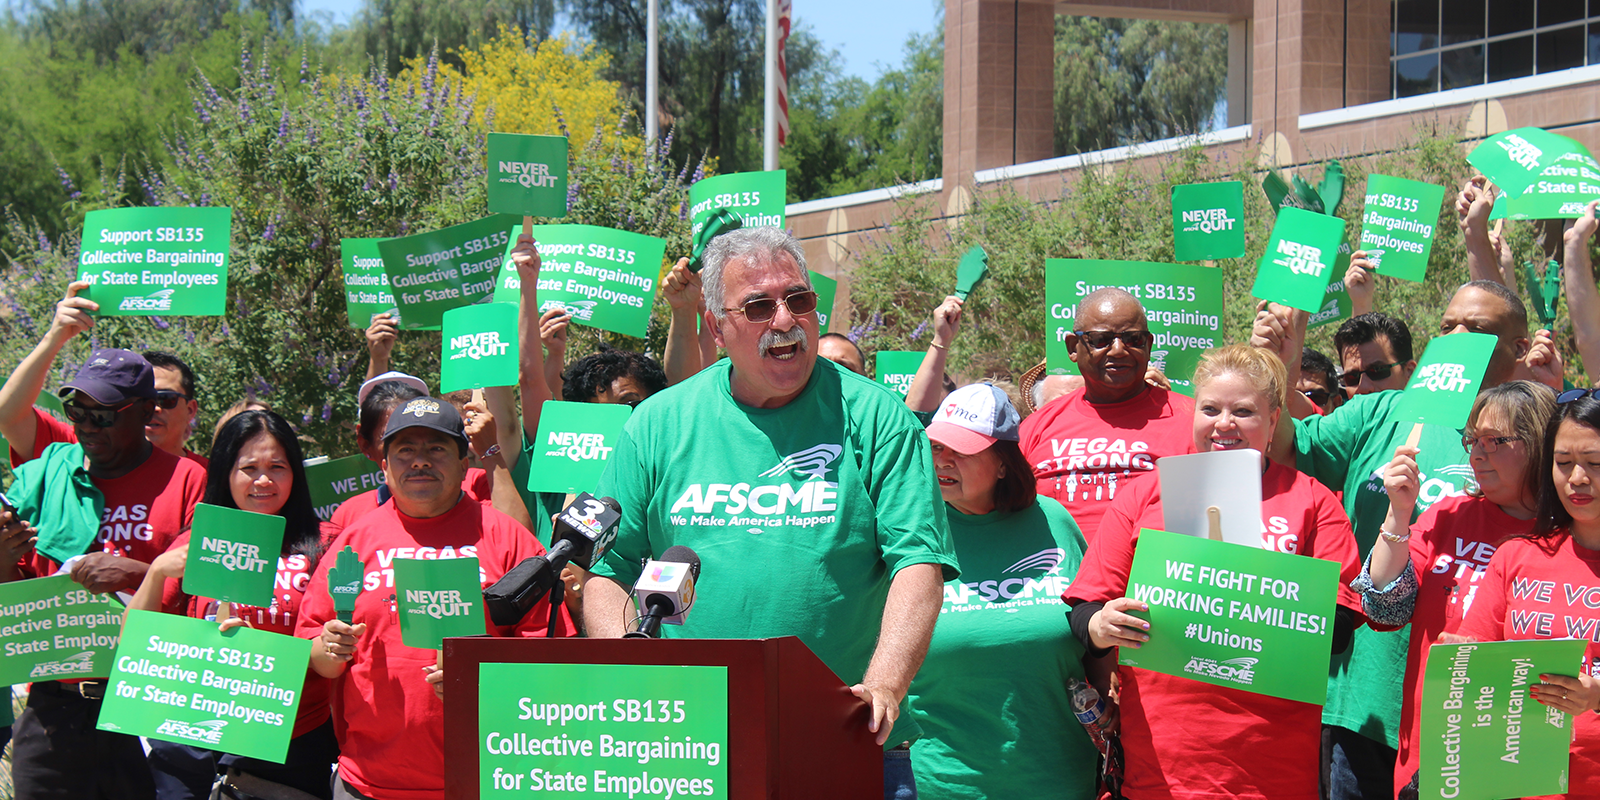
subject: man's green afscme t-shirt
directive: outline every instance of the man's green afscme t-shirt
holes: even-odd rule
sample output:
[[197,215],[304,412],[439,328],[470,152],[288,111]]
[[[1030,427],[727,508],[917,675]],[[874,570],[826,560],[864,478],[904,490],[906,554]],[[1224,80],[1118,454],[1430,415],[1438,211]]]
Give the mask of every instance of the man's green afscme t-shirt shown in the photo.
[[[1357,396],[1328,415],[1296,421],[1296,468],[1342,494],[1343,504],[1352,523],[1362,559],[1368,555],[1388,514],[1389,500],[1381,476],[1398,446],[1405,444],[1413,424],[1388,422],[1391,411],[1403,393],[1398,390]],[[1350,649],[1332,660],[1328,695],[1323,714],[1323,723],[1343,727],[1393,748],[1398,746],[1398,728],[1410,628],[1384,633],[1363,625],[1354,632]],[[1436,501],[1464,493],[1473,484],[1472,473],[1458,431],[1430,425],[1424,427],[1416,460],[1421,474],[1421,489],[1413,520]]]
[[[959,575],[926,435],[901,399],[872,382],[819,358],[807,387],[791,402],[774,410],[741,406],[730,394],[730,362],[725,359],[642,403],[629,419],[595,494],[617,498],[623,511],[617,541],[593,571],[631,586],[639,576],[642,559],[681,544],[694,550],[703,564],[694,603],[683,626],[663,626],[664,636],[694,638],[761,638],[796,635],[848,685],[861,681],[872,656],[891,579],[903,567],[921,563],[940,563],[945,581]],[[915,726],[903,708],[888,746],[916,737]]]

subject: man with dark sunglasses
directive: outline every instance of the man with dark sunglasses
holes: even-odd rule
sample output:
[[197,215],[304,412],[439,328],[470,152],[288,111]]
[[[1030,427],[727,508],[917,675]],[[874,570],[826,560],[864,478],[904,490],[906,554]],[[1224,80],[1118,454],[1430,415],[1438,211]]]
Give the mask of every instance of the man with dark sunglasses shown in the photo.
[[[149,565],[192,520],[193,510],[205,492],[206,470],[152,445],[144,436],[157,397],[150,363],[130,350],[97,349],[60,392],[70,427],[64,440],[47,443],[36,436],[26,458],[13,451],[17,476],[8,493],[17,513],[0,511],[0,582],[65,573],[93,593],[130,591],[141,583]],[[139,738],[95,730],[106,680],[36,682],[15,728],[13,777],[18,797],[148,798],[155,794],[152,777]]]
[[1412,337],[1406,322],[1381,312],[1370,312],[1352,317],[1340,325],[1332,342],[1341,362],[1340,379],[1347,397],[1382,391],[1404,389],[1417,363],[1413,356]]
[[624,512],[616,541],[585,583],[584,613],[590,637],[622,636],[630,587],[641,573],[640,557],[684,543],[698,551],[703,567],[692,615],[662,635],[701,638],[800,637],[864,701],[868,728],[884,746],[884,786],[907,790],[911,784],[908,742],[918,737],[903,701],[927,648],[942,602],[944,581],[957,575],[950,534],[939,501],[929,440],[902,400],[869,380],[818,356],[817,303],[799,241],[777,229],[752,226],[715,237],[707,248],[701,275],[707,311],[702,320],[729,356],[643,403],[628,421],[595,493],[617,497]]
[[187,442],[192,434],[199,410],[195,386],[195,373],[185,362],[172,354],[160,351],[147,351],[142,354],[153,368],[156,391],[155,412],[146,429],[146,437],[156,446],[171,453],[194,461],[204,467],[208,466],[208,458],[187,448]]
[[1153,343],[1144,308],[1135,297],[1120,288],[1104,288],[1086,295],[1074,311],[1074,325],[1064,344],[1082,376],[1085,388],[1049,404],[1024,419],[1020,429],[1020,446],[1033,466],[1039,493],[1057,499],[1070,513],[1091,543],[1105,511],[1119,493],[1125,493],[1137,481],[1156,480],[1155,462],[1158,458],[1192,452],[1193,400],[1147,381]]
[[[1349,648],[1332,659],[1327,701],[1324,706],[1322,768],[1326,796],[1338,800],[1391,794],[1409,632],[1381,632],[1365,626],[1356,630]],[[1293,421],[1285,414],[1271,440],[1271,457],[1324,483],[1341,494],[1363,557],[1370,551],[1387,516],[1389,503],[1381,472],[1410,434],[1411,424],[1390,422],[1390,416],[1403,391],[1375,391],[1358,395],[1331,414]],[[1547,330],[1530,337],[1526,308],[1517,294],[1497,282],[1476,280],[1459,287],[1444,312],[1438,335],[1473,332],[1495,335],[1497,342],[1480,386],[1481,391],[1527,375],[1560,391],[1562,366]],[[1459,432],[1425,425],[1417,458],[1422,483],[1415,514],[1442,499],[1468,491],[1472,474]],[[1278,352],[1300,353],[1305,337],[1306,313],[1271,304],[1258,311],[1251,344]],[[1382,359],[1410,362],[1409,352],[1391,352]],[[1290,371],[1291,383],[1299,378],[1297,358]],[[1409,341],[1397,342],[1392,328],[1389,343],[1409,347]],[[1365,260],[1365,254],[1357,251],[1352,262]]]

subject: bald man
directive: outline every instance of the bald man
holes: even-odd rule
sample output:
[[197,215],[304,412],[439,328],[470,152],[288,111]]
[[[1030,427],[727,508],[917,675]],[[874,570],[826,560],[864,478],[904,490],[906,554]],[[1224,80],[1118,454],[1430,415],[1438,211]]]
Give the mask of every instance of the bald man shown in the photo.
[[1070,512],[1088,540],[1092,543],[1106,507],[1138,481],[1156,481],[1156,459],[1192,452],[1193,400],[1145,381],[1153,342],[1143,307],[1129,292],[1109,287],[1087,295],[1076,308],[1073,329],[1066,337],[1065,344],[1083,379],[1083,389],[1047,404],[1021,423],[1020,448],[1033,465],[1039,493],[1056,499]]

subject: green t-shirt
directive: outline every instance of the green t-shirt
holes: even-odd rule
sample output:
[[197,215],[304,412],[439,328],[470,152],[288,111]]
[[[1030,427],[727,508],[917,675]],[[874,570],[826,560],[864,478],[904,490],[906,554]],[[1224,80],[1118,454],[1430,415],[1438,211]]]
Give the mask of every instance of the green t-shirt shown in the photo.
[[[941,563],[946,581],[959,574],[933,471],[930,442],[902,401],[868,380],[819,358],[809,383],[797,398],[777,409],[755,409],[738,404],[729,392],[730,362],[725,359],[642,403],[628,420],[595,494],[616,497],[623,511],[616,542],[593,572],[632,586],[641,572],[641,559],[680,544],[693,548],[703,564],[694,605],[683,626],[664,626],[665,637],[708,638],[762,638],[796,635],[847,684],[859,683],[872,657],[892,576],[903,567],[921,563]],[[916,738],[909,716],[903,712],[888,745]]]
[[910,690],[911,705],[925,736],[914,744],[912,761],[919,793],[925,797],[959,800],[1007,798],[1094,798],[1098,752],[1074,717],[1066,687],[1069,678],[1084,678],[1083,647],[1071,631],[1061,598],[1081,562],[1085,548],[1083,535],[1066,510],[1055,500],[1041,496],[1033,506],[1022,511],[969,516],[945,507],[962,572],[961,580],[946,583],[942,609],[928,655]]
[[[1403,393],[1396,390],[1357,396],[1327,416],[1314,416],[1296,422],[1297,468],[1340,493],[1364,560],[1389,512],[1389,500],[1380,475],[1398,447],[1406,442],[1413,424],[1387,422],[1391,411]],[[1332,660],[1328,695],[1323,714],[1323,724],[1340,726],[1396,748],[1410,627],[1393,632],[1380,632],[1364,626],[1355,630],[1350,649]],[[1471,468],[1460,442],[1460,432],[1431,425],[1423,428],[1417,460],[1421,475],[1421,490],[1416,508],[1416,516],[1439,499],[1464,493],[1473,484]]]
[[564,510],[566,497],[563,493],[541,492],[530,492],[527,487],[533,457],[538,449],[524,430],[522,437],[522,451],[512,470],[512,475],[518,491],[534,523],[534,533],[542,545],[550,548],[553,532],[552,518]]

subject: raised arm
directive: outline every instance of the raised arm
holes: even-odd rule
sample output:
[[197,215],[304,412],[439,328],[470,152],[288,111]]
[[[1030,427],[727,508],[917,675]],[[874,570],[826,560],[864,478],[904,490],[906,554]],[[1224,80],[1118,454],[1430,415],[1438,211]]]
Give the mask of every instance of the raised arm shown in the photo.
[[892,579],[882,618],[877,645],[862,682],[851,687],[851,691],[871,707],[869,729],[877,734],[876,741],[881,745],[887,740],[899,714],[899,707],[926,655],[943,599],[943,567],[936,563],[922,563],[903,567]]
[[1505,278],[1501,271],[1497,250],[1491,241],[1489,217],[1494,203],[1494,194],[1485,177],[1477,174],[1465,184],[1457,197],[1456,208],[1465,247],[1470,280],[1486,280],[1503,283]]
[[94,327],[92,312],[99,310],[98,304],[77,295],[91,286],[88,282],[77,281],[70,283],[63,299],[57,303],[55,313],[46,334],[36,346],[19,364],[0,389],[0,433],[15,451],[29,457],[33,455],[36,438],[36,425],[32,408],[39,394],[43,391],[56,355],[75,336]]
[[[1252,346],[1269,350],[1282,360],[1288,372],[1287,387],[1298,386],[1300,371],[1300,355],[1303,351],[1308,319],[1306,312],[1263,301],[1259,305],[1250,341]],[[1293,414],[1281,414],[1277,427],[1270,441],[1267,455],[1276,462],[1293,467],[1295,462],[1294,438],[1295,434]],[[1299,393],[1291,390],[1291,396]]]
[[689,271],[687,258],[680,258],[663,281],[663,292],[672,311],[666,344],[663,353],[663,369],[669,385],[673,385],[695,374],[706,365],[702,362],[698,326],[698,311],[702,298],[699,276]]
[[392,350],[397,340],[398,329],[394,315],[387,311],[373,316],[365,335],[369,356],[369,363],[365,379],[371,379],[390,370]]
[[1366,251],[1358,251],[1353,254],[1343,282],[1352,304],[1351,316],[1357,316],[1374,311],[1375,277],[1372,272],[1372,266]]
[[907,393],[906,402],[911,411],[930,412],[937,410],[938,404],[943,397],[943,381],[948,355],[948,348],[959,331],[963,301],[953,296],[947,296],[933,312],[934,335]]
[[537,297],[537,289],[540,261],[535,241],[530,234],[524,233],[519,236],[511,255],[520,283],[519,328],[520,374],[520,390],[523,407],[523,427],[529,438],[537,436],[539,414],[544,402],[553,396],[545,378],[545,367],[541,336],[542,325]]
[[496,423],[485,402],[476,399],[466,405],[467,415],[465,430],[474,451],[478,453],[480,462],[489,475],[492,505],[497,510],[513,519],[530,531],[534,529],[533,522],[512,477],[510,466],[498,437]]
[[1577,347],[1590,381],[1595,381],[1594,373],[1600,370],[1600,293],[1597,289],[1590,256],[1590,243],[1598,226],[1596,215],[1600,200],[1590,203],[1581,217],[1564,233],[1563,276],[1569,313],[1573,326]]

